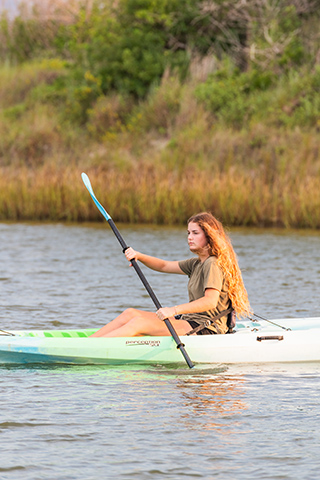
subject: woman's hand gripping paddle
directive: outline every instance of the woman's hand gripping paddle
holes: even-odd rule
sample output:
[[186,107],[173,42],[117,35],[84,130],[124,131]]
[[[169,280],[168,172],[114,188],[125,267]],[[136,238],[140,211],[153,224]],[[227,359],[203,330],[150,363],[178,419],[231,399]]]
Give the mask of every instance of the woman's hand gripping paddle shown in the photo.
[[[124,252],[128,247],[111,217],[97,199],[93,191],[90,181],[88,177],[84,172],[81,176],[85,185],[98,209],[107,221],[118,240]],[[135,270],[146,289],[158,311],[162,307],[151,287],[140,268],[135,259],[132,259],[131,262]],[[175,341],[183,356],[186,362],[191,369],[194,366],[186,351],[185,350],[184,346],[169,319],[165,319],[164,321],[171,335]]]

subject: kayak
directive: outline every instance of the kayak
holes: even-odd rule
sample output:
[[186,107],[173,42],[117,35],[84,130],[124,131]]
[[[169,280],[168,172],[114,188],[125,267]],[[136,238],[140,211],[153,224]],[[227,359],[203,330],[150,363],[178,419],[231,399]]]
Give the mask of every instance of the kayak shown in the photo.
[[[154,336],[106,338],[89,337],[96,329],[85,329],[81,330],[40,330],[0,332],[0,364],[63,364],[80,365],[159,364],[169,364],[184,363],[185,361],[175,342],[171,336],[158,337]],[[223,335],[196,335],[179,337],[194,364],[228,364],[286,362],[309,362],[320,361],[320,317],[312,318],[284,319],[258,322],[248,321],[238,322],[234,333]]]

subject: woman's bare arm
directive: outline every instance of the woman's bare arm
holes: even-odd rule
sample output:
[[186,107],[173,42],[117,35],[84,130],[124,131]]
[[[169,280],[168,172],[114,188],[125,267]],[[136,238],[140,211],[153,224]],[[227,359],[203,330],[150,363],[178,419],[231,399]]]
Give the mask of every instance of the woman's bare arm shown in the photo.
[[204,312],[209,310],[213,310],[217,305],[219,299],[220,293],[217,289],[209,288],[205,290],[205,295],[198,299],[191,302],[175,306],[176,307],[166,307],[162,308],[157,311],[157,315],[160,320],[165,320],[163,319],[174,317],[175,315]]
[[157,258],[157,257],[150,256],[134,250],[133,248],[129,247],[125,252],[126,257],[129,262],[133,259],[141,262],[149,268],[156,271],[167,273],[171,273],[184,274],[184,273],[179,266],[179,261],[169,261]]

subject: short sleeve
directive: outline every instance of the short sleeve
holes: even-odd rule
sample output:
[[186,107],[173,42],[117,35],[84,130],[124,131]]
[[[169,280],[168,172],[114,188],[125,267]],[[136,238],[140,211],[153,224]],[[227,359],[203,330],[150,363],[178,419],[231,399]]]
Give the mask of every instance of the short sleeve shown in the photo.
[[179,266],[183,273],[184,273],[190,277],[194,269],[195,264],[200,261],[196,258],[189,258],[191,259],[183,260],[178,262]]

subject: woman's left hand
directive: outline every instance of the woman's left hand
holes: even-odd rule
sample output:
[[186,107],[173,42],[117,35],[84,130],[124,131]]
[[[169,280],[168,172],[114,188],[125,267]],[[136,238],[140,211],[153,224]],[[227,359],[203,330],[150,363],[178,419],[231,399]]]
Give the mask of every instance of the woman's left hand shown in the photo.
[[175,307],[166,307],[164,308],[160,308],[156,313],[159,319],[163,321],[168,318],[173,317],[176,315]]

